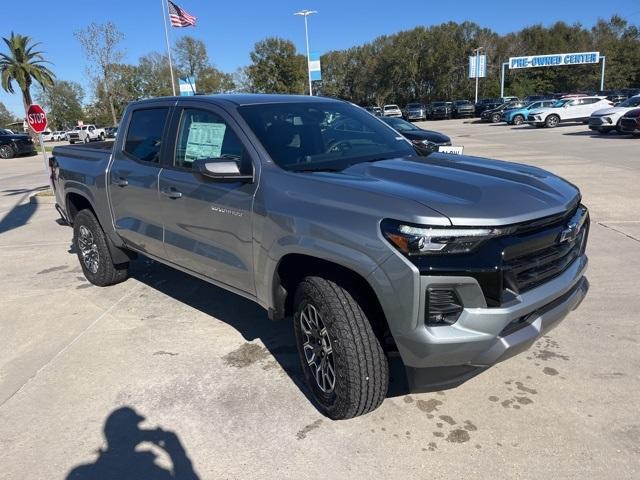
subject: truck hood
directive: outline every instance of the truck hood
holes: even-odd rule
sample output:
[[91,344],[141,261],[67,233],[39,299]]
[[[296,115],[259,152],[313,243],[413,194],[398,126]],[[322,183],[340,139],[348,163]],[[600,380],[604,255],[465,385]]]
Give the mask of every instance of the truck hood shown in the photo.
[[[364,189],[382,194],[417,202],[449,218],[453,225],[464,226],[489,226],[506,225],[523,222],[567,211],[578,203],[580,198],[579,190],[572,184],[542,169],[518,164],[473,157],[433,153],[426,157],[408,157],[356,164],[338,173],[318,173],[314,174],[328,181],[347,182],[349,187],[355,189]],[[400,220],[403,212],[397,212]]]

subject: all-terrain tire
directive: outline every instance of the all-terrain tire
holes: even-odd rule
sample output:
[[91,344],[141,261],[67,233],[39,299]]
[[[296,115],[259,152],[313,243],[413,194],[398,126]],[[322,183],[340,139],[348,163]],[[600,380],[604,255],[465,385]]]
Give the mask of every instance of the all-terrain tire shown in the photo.
[[106,242],[106,236],[98,221],[90,209],[80,210],[73,221],[74,236],[73,241],[83,272],[88,281],[97,286],[108,286],[122,282],[127,279],[129,262],[115,265]]
[[[376,409],[386,398],[389,380],[389,372],[387,359],[379,342],[363,309],[351,293],[336,283],[326,278],[312,276],[304,278],[297,288],[294,300],[294,327],[299,356],[305,378],[318,408],[323,414],[332,419],[347,419],[366,414]],[[316,311],[329,341],[334,369],[334,388],[330,391],[323,390],[314,373],[317,369],[311,366],[308,359],[309,337],[305,332],[302,321],[311,311]]]

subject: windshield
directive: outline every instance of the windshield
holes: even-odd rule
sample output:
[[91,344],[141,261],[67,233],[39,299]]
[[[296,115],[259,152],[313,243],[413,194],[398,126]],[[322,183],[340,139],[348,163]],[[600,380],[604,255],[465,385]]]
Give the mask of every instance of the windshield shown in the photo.
[[285,170],[301,171],[320,170],[340,170],[357,163],[414,155],[415,151],[407,141],[374,117],[357,107],[336,102],[308,102],[304,103],[279,103],[242,106],[237,109],[258,138],[275,163]]
[[446,102],[434,102],[433,105],[434,107],[438,107],[445,106],[446,104]]
[[5,129],[0,129],[0,135],[11,135],[13,134],[12,131]]
[[467,105],[471,105],[471,102],[469,101],[463,100],[465,101],[457,101],[453,103],[458,106]]
[[386,110],[395,110],[399,108],[397,105],[385,105],[384,108]]
[[638,97],[633,97],[628,99],[619,105],[617,106],[622,107],[635,107],[640,106],[640,96],[636,96]]
[[407,105],[407,108],[423,108],[423,105],[418,103],[411,103]]
[[554,103],[551,107],[554,108],[560,108],[572,100],[570,99],[563,99],[565,100],[560,100]]
[[382,120],[393,128],[399,131],[410,131],[419,130],[418,128],[409,122],[399,118],[385,118]]

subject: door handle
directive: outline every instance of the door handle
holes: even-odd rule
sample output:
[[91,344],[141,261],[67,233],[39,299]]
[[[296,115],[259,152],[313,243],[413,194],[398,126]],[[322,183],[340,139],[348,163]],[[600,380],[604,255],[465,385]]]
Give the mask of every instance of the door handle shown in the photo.
[[121,177],[119,177],[112,182],[117,186],[121,187],[125,187],[128,186],[128,182],[125,178]]
[[178,199],[182,197],[182,193],[178,191],[173,188],[167,188],[169,189],[165,189],[161,190],[161,193],[169,198],[174,199]]

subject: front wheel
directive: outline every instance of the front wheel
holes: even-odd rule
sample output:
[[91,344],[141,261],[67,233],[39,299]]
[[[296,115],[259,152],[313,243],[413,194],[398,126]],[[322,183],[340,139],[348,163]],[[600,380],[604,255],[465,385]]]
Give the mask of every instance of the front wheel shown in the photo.
[[549,128],[553,128],[557,127],[560,122],[560,118],[556,115],[550,115],[546,118],[545,123],[545,125]]
[[97,286],[109,286],[124,281],[128,275],[128,263],[114,264],[107,242],[106,236],[99,223],[91,210],[86,209],[79,212],[73,221],[74,233],[74,243],[83,273],[88,281]]
[[514,125],[522,125],[520,124],[524,123],[524,117],[521,115],[516,115],[515,117],[514,115],[513,121],[512,119]]
[[0,158],[4,159],[8,159],[12,158],[15,154],[15,153],[13,149],[10,145],[4,145],[0,146]]
[[491,120],[492,123],[499,123],[501,119],[501,115],[496,113],[492,115]]
[[321,277],[306,277],[297,288],[294,301],[294,327],[299,356],[305,378],[320,411],[331,419],[347,419],[368,413],[376,409],[386,397],[389,379],[388,365],[386,357],[361,306],[348,291],[332,281]]

